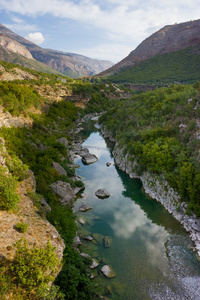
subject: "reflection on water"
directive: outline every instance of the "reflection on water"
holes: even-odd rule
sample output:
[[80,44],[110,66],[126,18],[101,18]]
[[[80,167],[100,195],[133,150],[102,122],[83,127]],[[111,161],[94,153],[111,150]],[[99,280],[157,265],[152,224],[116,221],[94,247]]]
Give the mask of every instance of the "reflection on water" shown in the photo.
[[[115,167],[111,152],[112,145],[107,145],[97,130],[89,135],[88,125],[88,129],[82,134],[87,138],[83,145],[98,157],[98,162],[90,165],[82,165],[80,157],[75,161],[81,166],[77,170],[77,174],[82,176],[85,186],[85,198],[76,200],[74,208],[78,215],[82,217],[86,220],[86,225],[80,228],[80,233],[83,237],[89,235],[95,234],[99,236],[99,240],[95,240],[93,243],[82,240],[83,244],[81,250],[88,253],[94,258],[99,259],[100,265],[96,271],[97,278],[95,279],[102,284],[102,294],[111,299],[182,299],[200,299],[200,292],[197,287],[200,277],[200,265],[191,249],[192,245],[188,236],[178,222],[168,213],[163,208],[160,204],[155,201],[148,198],[143,192],[141,182],[130,178]],[[116,278],[110,279],[105,278],[99,271],[101,267],[106,264],[110,265],[117,274]],[[100,188],[104,188],[112,195],[108,198],[103,200],[96,197],[94,192]],[[78,208],[84,203],[94,208],[86,213],[79,213]],[[112,240],[110,248],[105,248],[103,242],[104,236],[109,236]],[[107,167],[106,162],[111,162],[111,166]]]

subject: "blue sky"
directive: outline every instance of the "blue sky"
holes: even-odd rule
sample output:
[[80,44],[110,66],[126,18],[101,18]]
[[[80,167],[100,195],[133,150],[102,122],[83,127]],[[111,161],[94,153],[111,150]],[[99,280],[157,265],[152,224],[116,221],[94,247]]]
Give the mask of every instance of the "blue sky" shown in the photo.
[[0,0],[0,23],[1,23],[16,33],[34,42],[44,48],[47,48],[80,54],[93,58],[109,60],[115,63],[121,60],[133,50],[147,37],[164,26],[199,19],[200,17],[200,0],[113,0],[28,0]]

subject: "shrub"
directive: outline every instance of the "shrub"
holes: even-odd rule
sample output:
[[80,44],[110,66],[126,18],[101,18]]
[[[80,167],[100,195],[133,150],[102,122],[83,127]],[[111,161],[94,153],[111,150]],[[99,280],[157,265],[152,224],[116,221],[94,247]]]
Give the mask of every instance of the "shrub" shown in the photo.
[[15,226],[16,230],[17,230],[22,233],[25,233],[27,230],[29,226],[28,224],[21,222],[19,224],[18,222]]
[[16,286],[20,286],[24,289],[29,293],[36,291],[36,289],[42,288],[46,289],[48,283],[54,280],[54,276],[58,270],[59,260],[55,252],[55,248],[51,244],[49,240],[45,248],[36,248],[38,247],[29,248],[26,240],[21,239],[15,244],[16,252],[11,269]]
[[16,192],[17,182],[14,177],[9,174],[5,174],[5,171],[3,167],[1,167],[0,170],[0,209],[3,210],[14,210],[17,208],[17,204],[19,201],[19,197]]

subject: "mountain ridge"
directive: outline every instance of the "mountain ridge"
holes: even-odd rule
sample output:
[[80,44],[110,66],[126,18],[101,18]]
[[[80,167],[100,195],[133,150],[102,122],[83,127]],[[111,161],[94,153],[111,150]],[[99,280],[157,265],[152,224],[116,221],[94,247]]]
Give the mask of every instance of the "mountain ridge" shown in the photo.
[[[37,45],[18,35],[4,26],[5,25],[0,24],[0,33],[25,47],[30,53],[34,59],[63,74],[67,76],[76,78],[77,77],[91,76],[101,72],[106,69],[107,69],[113,65],[113,63],[109,61],[88,58],[80,54],[76,54],[49,49],[45,49]],[[2,60],[11,61],[5,59],[1,58]]]
[[171,25],[167,25],[162,28],[151,35],[138,45],[129,55],[113,66],[107,70],[99,74],[99,76],[108,76],[118,72],[121,68],[126,67],[132,67],[157,55],[179,51],[191,46],[194,46],[200,43],[200,19],[198,20],[185,22],[177,24]]

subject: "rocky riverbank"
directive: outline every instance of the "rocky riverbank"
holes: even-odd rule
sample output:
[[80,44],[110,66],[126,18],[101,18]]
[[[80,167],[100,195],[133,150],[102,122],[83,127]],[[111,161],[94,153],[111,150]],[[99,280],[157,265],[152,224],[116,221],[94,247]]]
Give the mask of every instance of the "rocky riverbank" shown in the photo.
[[116,164],[120,169],[126,173],[132,178],[139,178],[142,182],[145,192],[152,198],[156,200],[162,204],[168,212],[174,216],[183,226],[186,231],[190,233],[190,236],[195,246],[194,248],[197,252],[199,259],[200,257],[200,220],[193,212],[190,216],[186,214],[187,204],[181,201],[180,197],[176,191],[171,188],[165,179],[149,173],[145,172],[140,176],[136,173],[135,168],[137,164],[133,157],[127,153],[124,156],[124,150],[116,141],[112,136],[105,128],[101,127],[101,131],[103,136],[111,140],[115,145],[113,152],[114,159]]

